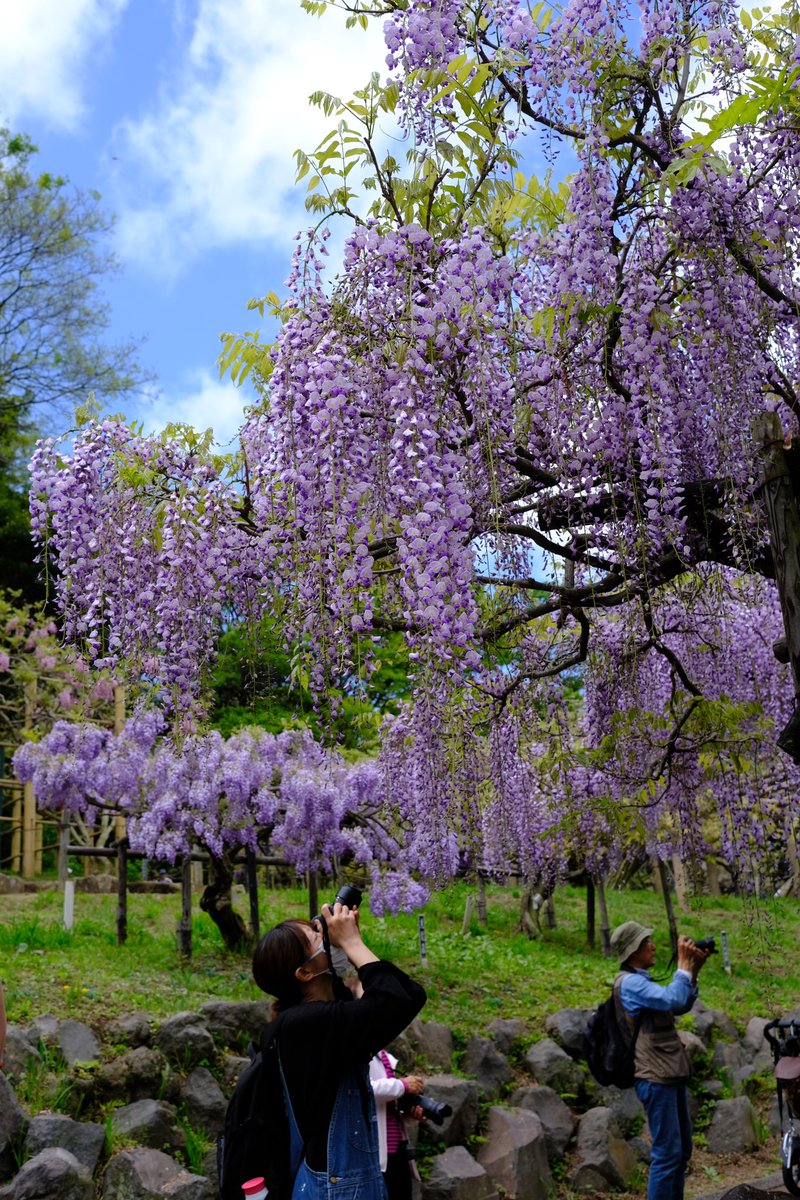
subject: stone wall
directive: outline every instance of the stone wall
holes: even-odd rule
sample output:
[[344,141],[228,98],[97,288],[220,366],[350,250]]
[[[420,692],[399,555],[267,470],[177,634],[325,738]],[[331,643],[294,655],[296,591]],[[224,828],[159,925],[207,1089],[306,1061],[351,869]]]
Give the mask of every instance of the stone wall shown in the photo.
[[[144,1014],[132,1013],[108,1025],[102,1043],[86,1024],[44,1016],[26,1028],[10,1026],[0,1087],[0,1200],[149,1200],[169,1196],[181,1200],[218,1200],[214,1146],[233,1086],[249,1060],[245,1051],[268,1019],[268,1004],[215,1002],[155,1024]],[[425,1074],[425,1094],[450,1106],[453,1112],[440,1123],[421,1127],[421,1150],[426,1162],[420,1200],[544,1200],[553,1189],[553,1169],[576,1193],[628,1189],[642,1182],[649,1154],[643,1111],[632,1089],[601,1088],[590,1076],[581,1058],[582,1032],[589,1010],[565,1009],[546,1018],[546,1037],[532,1043],[523,1022],[499,1019],[469,1041],[463,1053],[455,1057],[452,1032],[441,1024],[416,1020],[392,1046],[403,1071]],[[683,1034],[692,1057],[712,1066],[712,1077],[704,1083],[706,1098],[716,1104],[706,1135],[710,1153],[729,1153],[757,1147],[756,1120],[744,1090],[748,1080],[772,1069],[771,1057],[763,1036],[765,1020],[753,1017],[741,1038],[731,1019],[698,1003],[692,1013],[694,1032]]]

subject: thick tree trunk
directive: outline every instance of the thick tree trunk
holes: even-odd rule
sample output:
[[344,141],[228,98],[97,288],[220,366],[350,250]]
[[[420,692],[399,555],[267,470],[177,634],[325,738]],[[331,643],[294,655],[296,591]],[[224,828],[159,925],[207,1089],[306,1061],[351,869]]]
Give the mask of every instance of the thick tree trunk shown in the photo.
[[487,907],[486,900],[485,881],[479,869],[476,874],[476,913],[478,924],[485,928],[487,925]]
[[684,913],[691,910],[691,904],[689,898],[689,893],[687,883],[687,874],[684,865],[677,854],[672,854],[672,868],[675,887],[676,899],[679,909]]
[[526,934],[529,938],[538,940],[543,937],[539,915],[541,904],[541,897],[537,893],[538,903],[534,902],[534,888],[530,884],[525,886],[521,898],[518,930]]
[[243,920],[232,904],[233,867],[227,854],[220,857],[209,854],[209,881],[200,900],[200,908],[208,914],[217,926],[227,948],[236,951],[248,950],[251,945],[251,938]]
[[661,859],[657,859],[657,866],[669,928],[672,954],[677,957],[678,935],[674,910],[671,897],[669,873],[665,863]]
[[776,744],[796,762],[800,763],[800,506],[798,502],[797,453],[786,445],[779,415],[773,412],[760,415],[754,423],[754,434],[763,466],[763,496],[770,534],[770,540],[775,569],[775,578],[780,599],[786,637],[785,645],[774,650],[778,659],[791,663],[794,691],[794,709]]

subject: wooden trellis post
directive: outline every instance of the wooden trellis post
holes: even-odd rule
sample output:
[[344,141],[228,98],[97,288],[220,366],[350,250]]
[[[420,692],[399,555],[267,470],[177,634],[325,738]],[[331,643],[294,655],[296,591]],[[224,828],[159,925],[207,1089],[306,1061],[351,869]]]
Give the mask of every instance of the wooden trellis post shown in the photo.
[[[22,874],[24,878],[30,879],[34,877],[36,864],[36,805],[33,784],[29,782],[23,785],[22,818]],[[31,680],[25,684],[25,714],[24,725],[26,729],[31,729],[36,699],[36,680]]]
[[[125,689],[121,684],[114,687],[114,732],[116,736],[122,732],[126,721],[126,712]],[[121,843],[127,836],[126,820],[124,816],[116,816],[115,834],[117,843]]]

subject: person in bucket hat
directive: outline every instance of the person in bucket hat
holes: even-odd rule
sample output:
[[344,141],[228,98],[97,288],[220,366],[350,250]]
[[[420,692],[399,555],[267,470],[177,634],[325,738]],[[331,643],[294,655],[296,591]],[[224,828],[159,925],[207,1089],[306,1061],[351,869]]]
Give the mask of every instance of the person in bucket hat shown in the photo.
[[631,919],[618,926],[611,935],[611,947],[621,969],[614,984],[622,1016],[632,1041],[638,1025],[635,1043],[635,1091],[645,1109],[652,1143],[647,1200],[683,1200],[685,1171],[693,1150],[687,1086],[690,1073],[689,1057],[675,1027],[675,1017],[689,1011],[698,997],[697,974],[711,951],[699,949],[689,937],[680,937],[678,941],[677,968],[670,983],[663,987],[651,979],[650,972],[655,960],[656,948],[650,929]]

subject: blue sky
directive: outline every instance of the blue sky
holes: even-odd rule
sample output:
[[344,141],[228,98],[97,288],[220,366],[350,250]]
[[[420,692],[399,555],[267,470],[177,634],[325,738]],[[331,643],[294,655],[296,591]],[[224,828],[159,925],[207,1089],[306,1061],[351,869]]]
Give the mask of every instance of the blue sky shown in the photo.
[[293,234],[309,223],[303,206],[304,188],[294,188],[293,150],[313,148],[333,122],[307,106],[307,96],[318,87],[344,97],[365,83],[371,70],[383,70],[384,51],[380,29],[347,31],[338,13],[315,19],[301,11],[299,0],[19,0],[4,11],[0,56],[0,123],[29,134],[39,149],[38,168],[63,174],[82,189],[97,188],[106,207],[118,216],[114,248],[125,269],[107,288],[115,340],[146,337],[140,358],[158,377],[159,394],[127,409],[153,429],[175,419],[214,429],[221,444],[234,436],[250,393],[220,382],[214,365],[221,331],[252,329],[255,318],[245,309],[249,298],[280,288],[288,273]]

